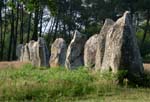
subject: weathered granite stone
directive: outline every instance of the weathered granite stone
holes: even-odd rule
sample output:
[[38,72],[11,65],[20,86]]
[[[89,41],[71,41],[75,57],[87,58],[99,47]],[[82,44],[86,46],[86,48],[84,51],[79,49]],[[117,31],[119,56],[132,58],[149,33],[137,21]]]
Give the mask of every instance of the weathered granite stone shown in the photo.
[[66,59],[65,64],[66,68],[71,69],[76,69],[76,68],[84,65],[83,56],[84,49],[84,45],[86,40],[86,37],[84,35],[77,31],[75,31],[74,36],[67,50]]
[[23,48],[23,44],[19,44],[16,49],[16,52],[17,60],[21,60],[21,51]]
[[28,46],[28,44],[27,44],[23,46],[21,50],[21,52],[20,61],[25,62],[30,62],[30,54]]
[[49,51],[48,49],[45,41],[44,38],[39,37],[38,39],[39,47],[39,53],[40,61],[41,65],[39,66],[44,66],[48,67],[49,65],[49,60],[50,56]]
[[49,53],[48,49],[46,45],[46,43],[43,38],[38,38],[38,41],[33,41],[33,40],[28,43],[25,44],[21,50],[21,56],[20,61],[25,62],[31,62],[32,64],[33,65],[37,67],[48,67],[49,65]]
[[29,42],[28,45],[29,50],[30,54],[30,60],[33,66],[35,66],[40,67],[41,65],[40,61],[41,63],[40,59],[39,52],[39,43],[33,40]]
[[84,47],[84,63],[85,67],[90,68],[92,68],[93,69],[95,65],[95,61],[97,49],[98,39],[98,34],[96,34],[94,35],[88,39]]
[[119,71],[117,70],[127,70],[128,72],[128,77],[129,75],[131,79],[131,76],[141,75],[141,74],[143,71],[143,66],[141,57],[137,43],[137,42],[134,29],[133,28],[130,18],[130,14],[128,11],[124,13],[123,17],[122,17],[115,22],[115,23],[108,32],[107,34],[105,48],[104,56],[101,69],[102,72],[109,71],[111,71],[115,73]]
[[106,36],[110,28],[113,26],[114,23],[115,22],[110,19],[106,19],[104,24],[101,30],[99,35],[98,36],[98,40],[97,49],[96,56],[95,60],[96,58],[95,63],[95,68],[96,70],[100,70],[102,66],[102,63],[104,55],[105,50]]
[[64,39],[62,38],[57,38],[54,42],[51,47],[51,53],[50,62],[49,62],[51,67],[65,66],[66,53],[67,49],[66,43]]

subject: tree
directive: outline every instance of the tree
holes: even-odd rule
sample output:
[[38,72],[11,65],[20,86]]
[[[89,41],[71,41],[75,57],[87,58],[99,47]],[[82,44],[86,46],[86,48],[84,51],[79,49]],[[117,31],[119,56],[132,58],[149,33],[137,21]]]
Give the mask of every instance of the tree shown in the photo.
[[150,27],[149,29],[150,25],[150,8],[149,4],[150,6],[150,1],[148,0],[144,0],[140,1],[140,0],[138,2],[138,7],[140,10],[141,11],[145,12],[144,13],[144,17],[146,21],[146,26],[145,24],[143,36],[142,43],[143,44],[145,40],[148,33],[149,30],[150,32]]
[[[13,46],[14,36],[14,19],[15,21],[14,16],[14,11],[12,7],[11,14],[11,31],[9,44],[8,55],[8,61],[12,60],[12,56],[11,58],[12,54],[12,49],[14,45]],[[11,1],[14,6],[14,0]]]
[[[2,29],[3,29],[2,26],[2,11],[3,1],[0,1],[0,47],[1,51],[0,52],[2,53],[2,47],[3,39],[3,35],[2,32],[3,34]],[[2,55],[0,56],[0,60],[2,60]]]

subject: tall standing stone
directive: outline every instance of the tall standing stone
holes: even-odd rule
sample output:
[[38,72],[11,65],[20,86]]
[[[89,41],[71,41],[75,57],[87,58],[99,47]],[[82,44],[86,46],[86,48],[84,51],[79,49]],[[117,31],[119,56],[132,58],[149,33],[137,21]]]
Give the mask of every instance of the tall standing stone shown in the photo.
[[110,28],[113,26],[114,23],[115,22],[110,19],[106,19],[104,24],[101,30],[99,35],[98,36],[98,40],[97,49],[96,56],[95,60],[96,58],[95,64],[95,68],[96,70],[100,70],[102,66],[103,59],[105,50],[105,46],[107,33],[108,33]]
[[51,47],[51,53],[50,62],[49,62],[51,67],[65,66],[66,53],[67,49],[66,43],[64,39],[62,38],[57,38],[54,42]]
[[30,54],[28,46],[28,44],[25,44],[22,48],[21,50],[20,61],[25,62],[30,62]]
[[67,50],[66,59],[65,64],[66,68],[70,69],[74,69],[78,67],[85,65],[84,64],[83,58],[84,46],[86,39],[86,37],[84,35],[77,31],[75,31],[74,36]]
[[17,60],[21,60],[21,52],[23,51],[21,51],[23,48],[24,47],[23,44],[19,44],[16,49],[16,52]]
[[43,38],[38,38],[38,41],[35,41],[33,40],[28,43],[25,44],[21,50],[21,54],[20,61],[25,62],[31,62],[32,64],[33,65],[37,67],[45,67],[49,66],[49,53],[48,49],[46,45],[46,43]]
[[141,75],[141,74],[143,71],[143,66],[141,57],[137,43],[137,42],[134,29],[133,28],[130,17],[130,13],[128,11],[124,13],[123,17],[122,17],[115,22],[115,23],[108,32],[106,39],[105,50],[104,56],[102,64],[102,67],[101,71],[103,72],[108,71],[112,70],[111,71],[115,73],[116,72],[119,70],[127,70],[128,72],[129,77],[131,78],[132,76]]
[[98,34],[96,34],[94,35],[88,39],[84,47],[84,63],[85,67],[90,68],[94,68],[95,64],[96,53],[97,51],[98,38]]
[[39,46],[38,42],[37,42],[33,40],[29,42],[28,45],[29,50],[30,54],[30,60],[34,67],[35,66],[40,67],[41,66],[39,54]]
[[49,60],[50,56],[49,51],[48,49],[45,41],[44,38],[39,37],[38,39],[39,49],[40,65],[40,66],[44,66],[48,67],[49,65]]

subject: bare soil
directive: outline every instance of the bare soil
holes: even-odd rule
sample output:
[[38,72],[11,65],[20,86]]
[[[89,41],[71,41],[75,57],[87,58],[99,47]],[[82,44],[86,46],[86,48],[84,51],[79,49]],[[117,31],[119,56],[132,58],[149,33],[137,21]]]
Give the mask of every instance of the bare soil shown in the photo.
[[16,61],[12,61],[10,62],[6,61],[4,62],[0,62],[0,69],[9,68],[13,68],[17,69],[22,67],[24,65],[28,63],[29,62],[22,62]]
[[144,66],[144,70],[148,72],[150,72],[150,63],[145,63]]
[[[28,62],[22,62],[16,61],[12,61],[10,62],[6,61],[4,62],[0,62],[0,69],[3,68],[13,68],[17,69],[23,66],[24,65],[30,63]],[[146,71],[150,72],[150,63],[146,63],[142,64],[144,65],[145,72]]]

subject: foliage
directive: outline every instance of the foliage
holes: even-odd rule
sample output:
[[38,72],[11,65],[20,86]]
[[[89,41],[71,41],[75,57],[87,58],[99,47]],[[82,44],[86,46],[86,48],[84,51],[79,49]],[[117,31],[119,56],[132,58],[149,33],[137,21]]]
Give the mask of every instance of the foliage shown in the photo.
[[145,41],[146,42],[142,43],[143,34],[144,30],[140,28],[141,29],[138,29],[137,33],[137,37],[138,43],[140,47],[140,51],[144,61],[147,61],[145,62],[149,61],[150,47],[149,42],[150,44],[150,40],[149,37],[150,37],[148,32],[148,35],[146,37]]
[[[76,30],[81,32],[89,37],[100,32],[100,30],[106,18],[110,18],[114,20],[114,21],[118,19],[126,10],[131,11],[132,18],[137,22],[136,27],[138,30],[142,29],[141,38],[148,37],[149,31],[149,23],[145,23],[145,25],[140,28],[139,24],[144,21],[148,22],[150,17],[149,0],[1,0],[0,3],[0,47],[2,47],[0,50],[0,60],[16,60],[16,53],[15,49],[17,48],[17,44],[23,44],[28,42],[31,40],[37,40],[37,36],[38,37],[44,36],[46,39],[49,46],[56,38],[61,37],[65,39],[68,44],[72,37],[72,33]],[[148,48],[144,46],[140,49],[144,49],[147,53]],[[149,43],[144,39],[141,43],[145,42],[147,47]],[[145,57],[145,53],[142,52],[143,57]],[[48,30],[45,32],[42,30],[44,29]]]

